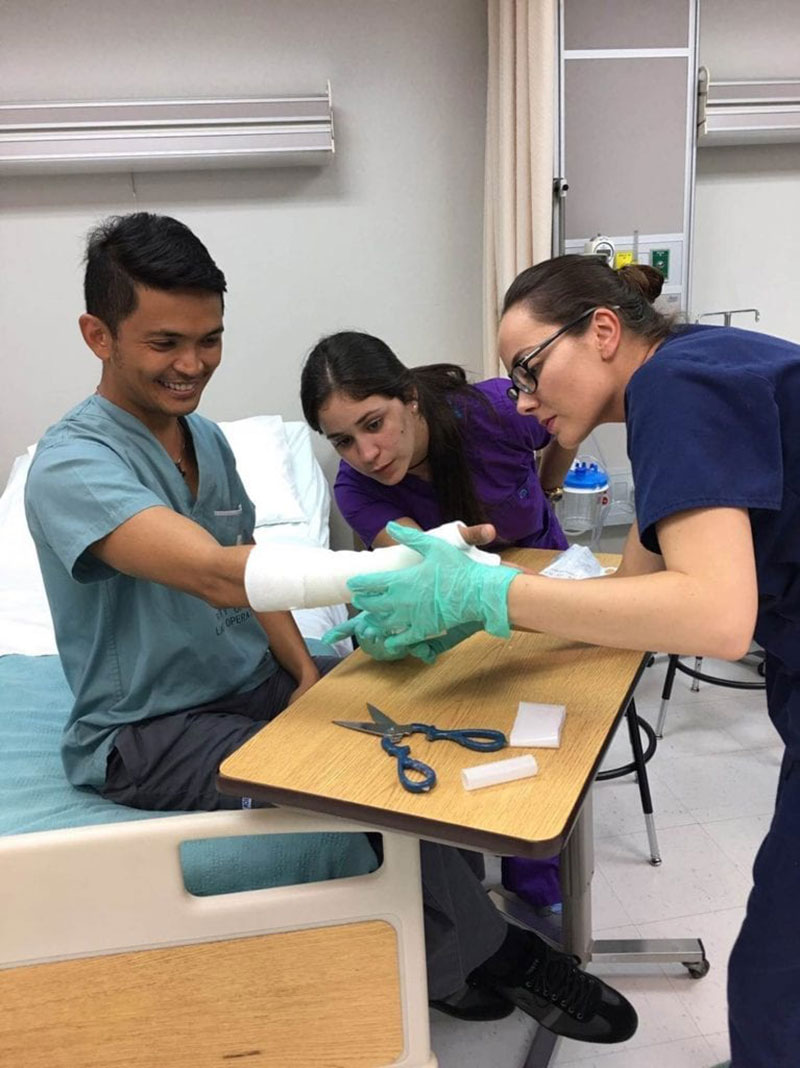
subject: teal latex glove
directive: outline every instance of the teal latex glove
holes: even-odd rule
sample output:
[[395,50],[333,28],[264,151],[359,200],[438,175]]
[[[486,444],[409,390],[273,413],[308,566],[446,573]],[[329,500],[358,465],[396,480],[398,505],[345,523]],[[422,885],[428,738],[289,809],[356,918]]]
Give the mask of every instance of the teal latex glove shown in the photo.
[[375,623],[369,613],[362,612],[356,616],[352,617],[328,630],[322,637],[322,641],[331,644],[344,639],[355,637],[359,645],[368,655],[378,660],[397,660],[402,659],[406,656],[408,651],[403,648],[388,651],[385,646],[381,629]]
[[402,645],[393,649],[388,649],[378,624],[369,613],[362,612],[357,615],[332,628],[322,636],[322,641],[331,644],[349,637],[355,637],[365,653],[378,660],[398,660],[410,655],[430,664],[434,663],[438,656],[483,628],[477,623],[471,623],[452,628],[447,634],[406,647]]
[[371,623],[378,627],[387,652],[394,652],[447,634],[452,628],[470,623],[478,624],[490,633],[500,637],[510,637],[507,601],[508,587],[520,571],[502,565],[495,567],[474,562],[461,551],[421,531],[390,522],[386,530],[396,542],[409,546],[423,557],[420,564],[397,571],[355,576],[346,583],[354,594],[353,603],[371,616]]
[[480,623],[472,622],[453,627],[444,635],[427,640],[408,647],[408,654],[423,660],[427,663],[433,663],[440,654],[447,651],[474,634],[483,629]]

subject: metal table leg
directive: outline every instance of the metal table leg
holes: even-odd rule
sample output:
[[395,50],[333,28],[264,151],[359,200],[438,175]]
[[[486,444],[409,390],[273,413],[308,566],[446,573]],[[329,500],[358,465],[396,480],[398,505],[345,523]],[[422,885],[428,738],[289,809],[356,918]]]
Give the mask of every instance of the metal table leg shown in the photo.
[[591,933],[591,878],[594,870],[591,797],[590,793],[561,856],[561,876],[563,895],[563,946],[566,951],[576,954],[583,963],[682,963],[696,979],[707,973],[709,966],[702,942],[699,938],[668,939],[613,939],[593,940]]
[[565,952],[576,955],[584,965],[591,959],[592,946],[591,884],[594,870],[593,809],[593,794],[590,788],[578,818],[560,856],[560,877],[562,893],[562,947]]
[[[562,919],[562,950],[578,957],[582,963],[682,963],[694,978],[701,978],[710,967],[700,938],[674,939],[612,939],[594,940],[592,936],[591,883],[594,870],[592,795],[590,791],[571,833],[561,853]],[[548,1068],[560,1038],[542,1028],[538,1027],[523,1068]],[[496,904],[512,919],[542,933],[534,923],[525,922],[525,903],[513,902],[493,893]]]
[[527,1055],[523,1068],[547,1068],[561,1040],[559,1036],[544,1028],[538,1026]]

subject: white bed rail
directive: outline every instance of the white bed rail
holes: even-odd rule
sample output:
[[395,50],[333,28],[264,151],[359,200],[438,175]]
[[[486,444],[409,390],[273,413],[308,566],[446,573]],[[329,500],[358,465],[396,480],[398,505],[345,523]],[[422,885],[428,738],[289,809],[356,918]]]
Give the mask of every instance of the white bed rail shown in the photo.
[[189,840],[260,834],[370,831],[368,825],[283,809],[202,813],[73,829],[39,832],[0,838],[0,968],[4,968],[370,920],[387,920],[397,932],[398,963],[404,1012],[405,1052],[395,1065],[436,1066],[430,1052],[418,840],[383,831],[384,861],[374,873],[320,882],[198,897],[185,890],[178,847]]

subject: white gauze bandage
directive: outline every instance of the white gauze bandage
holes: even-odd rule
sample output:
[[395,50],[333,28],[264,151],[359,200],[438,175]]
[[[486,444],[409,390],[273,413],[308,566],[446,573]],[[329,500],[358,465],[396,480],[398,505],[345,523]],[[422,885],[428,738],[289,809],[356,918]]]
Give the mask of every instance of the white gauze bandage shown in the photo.
[[[346,584],[351,577],[360,574],[397,570],[417,564],[421,561],[420,554],[405,546],[397,545],[364,552],[325,549],[320,547],[273,543],[255,546],[248,557],[244,579],[248,602],[258,613],[301,608],[311,608],[350,602],[352,595]],[[460,549],[477,562],[494,566],[500,563],[500,557],[468,545],[460,534],[458,520],[427,531],[432,536],[439,538]]]

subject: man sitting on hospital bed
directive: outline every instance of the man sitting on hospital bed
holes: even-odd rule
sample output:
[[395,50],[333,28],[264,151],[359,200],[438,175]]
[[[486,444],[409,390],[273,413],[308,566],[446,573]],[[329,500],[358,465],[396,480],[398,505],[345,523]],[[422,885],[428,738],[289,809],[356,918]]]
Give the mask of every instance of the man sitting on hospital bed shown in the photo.
[[[253,612],[262,602],[246,592],[245,569],[252,551],[263,566],[269,547],[253,550],[254,509],[237,473],[233,456],[218,426],[195,413],[204,389],[221,360],[225,278],[197,236],[173,218],[137,213],[103,222],[89,237],[85,273],[86,312],[79,318],[83,338],[102,364],[99,387],[44,434],[33,459],[26,488],[26,511],[41,565],[62,664],[76,701],[63,735],[62,753],[67,779],[119,803],[148,810],[235,808],[243,802],[218,793],[215,778],[220,761],[318,680],[336,661],[311,657],[288,611]],[[508,927],[489,901],[470,858],[454,849],[421,843],[429,994],[442,1009],[466,1019],[495,1019],[510,1013],[514,1000],[557,1031],[598,1041],[618,1041],[620,1018],[627,1038],[636,1015],[624,999],[527,932]],[[537,991],[560,964],[563,1010]]]

